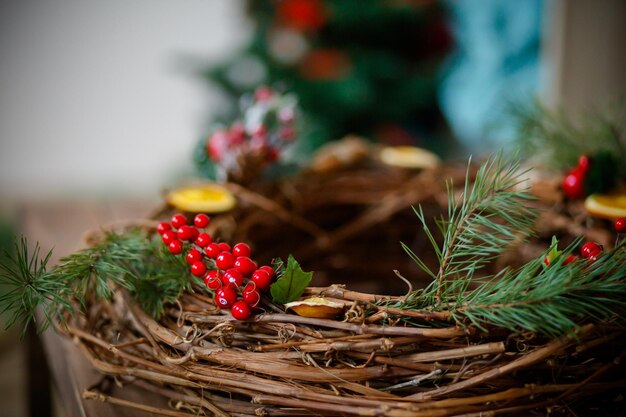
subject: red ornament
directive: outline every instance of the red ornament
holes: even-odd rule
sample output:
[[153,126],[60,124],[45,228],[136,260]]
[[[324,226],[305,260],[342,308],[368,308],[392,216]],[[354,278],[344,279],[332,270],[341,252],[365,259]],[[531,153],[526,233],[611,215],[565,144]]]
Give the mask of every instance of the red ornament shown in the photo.
[[260,302],[261,298],[260,294],[253,285],[247,284],[242,293],[243,301],[251,307],[256,307]]
[[298,30],[316,30],[322,27],[327,22],[327,13],[321,0],[283,0],[278,3],[276,13],[278,19],[281,24]]
[[194,240],[196,236],[197,238],[198,233],[197,229],[195,227],[186,225],[182,225],[178,230],[177,235],[178,239],[186,241]]
[[217,243],[211,243],[206,246],[205,251],[206,255],[210,258],[215,259],[222,251]]
[[168,245],[173,241],[177,239],[177,234],[175,231],[171,230],[167,231],[165,231],[162,235],[162,241],[167,245]]
[[219,242],[218,245],[221,251],[231,252],[231,248],[229,244],[224,242]]
[[270,266],[265,265],[260,267],[259,270],[263,270],[267,272],[269,274],[270,278],[274,276],[275,272],[273,268]]
[[222,275],[220,271],[216,270],[210,270],[204,277],[204,281],[208,288],[215,291],[222,287]]
[[243,277],[242,273],[238,270],[234,268],[230,268],[224,272],[223,277],[222,279],[225,285],[231,284],[237,287],[241,286],[243,283]]
[[586,174],[589,170],[591,164],[591,160],[588,155],[583,154],[579,156],[578,165],[578,167]]

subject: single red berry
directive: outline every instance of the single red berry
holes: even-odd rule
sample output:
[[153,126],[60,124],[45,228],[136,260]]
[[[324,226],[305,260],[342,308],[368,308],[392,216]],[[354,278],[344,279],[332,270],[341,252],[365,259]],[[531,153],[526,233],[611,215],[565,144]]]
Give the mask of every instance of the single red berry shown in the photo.
[[211,242],[212,244],[212,239],[210,235],[204,232],[199,234],[197,238],[195,239],[195,243],[199,246],[203,248],[208,246]]
[[584,186],[584,181],[585,173],[580,167],[576,167],[568,172],[564,178],[562,184],[563,190],[566,196],[571,199],[576,199],[584,197],[585,193]]
[[233,246],[232,251],[233,255],[238,256],[236,257],[243,256],[249,257],[251,254],[251,250],[250,246],[245,243],[238,243]]
[[222,280],[226,285],[231,284],[237,287],[241,286],[243,283],[243,277],[242,273],[238,270],[233,268],[229,268],[224,272]]
[[189,241],[193,241],[199,234],[198,230],[194,226],[184,225],[179,228],[177,233],[179,239]]
[[578,258],[576,255],[571,254],[571,255],[568,256],[563,263],[563,265],[567,265],[579,259]]
[[249,288],[247,285],[246,287],[242,293],[242,295],[243,301],[251,307],[255,307],[260,303],[261,297],[261,296],[258,290],[254,289],[254,287]]
[[229,134],[231,141],[232,145],[239,145],[245,142],[246,136],[245,125],[241,122],[235,122],[230,126]]
[[252,275],[251,278],[252,282],[254,282],[258,288],[262,290],[268,288],[271,283],[271,277],[267,272],[267,271],[261,269],[257,269]]
[[248,257],[246,256],[241,256],[236,258],[234,262],[234,267],[242,272],[243,275],[248,276],[254,272],[257,268],[257,264]]
[[229,268],[233,267],[234,263],[235,263],[236,257],[229,252],[223,251],[215,258],[216,260],[216,264],[220,269],[225,270],[229,269]]
[[174,240],[169,243],[168,248],[170,252],[171,253],[176,255],[181,253],[183,248],[183,243],[179,240]]
[[235,302],[237,298],[237,294],[233,288],[229,286],[218,289],[217,293],[216,291],[215,300],[218,306],[223,309],[232,306]]
[[193,264],[195,262],[201,261],[202,259],[202,253],[196,249],[191,249],[186,255],[186,260],[189,264]]
[[275,274],[275,273],[274,269],[270,266],[265,265],[260,267],[259,270],[263,270],[267,272],[270,276],[271,279]]
[[238,320],[244,320],[248,319],[251,315],[251,310],[249,306],[243,301],[238,301],[232,305],[231,309],[231,313],[234,318]]
[[224,242],[219,242],[221,243],[218,243],[220,250],[223,251],[230,252],[231,250],[231,248],[229,244]]
[[214,260],[222,251],[217,243],[211,243],[206,246],[205,251],[206,255]]
[[162,235],[162,239],[165,244],[168,245],[172,242],[172,241],[177,240],[177,234],[175,231],[171,230],[167,231],[165,231]]
[[182,214],[176,214],[172,217],[171,222],[172,226],[177,229],[181,227],[182,226],[187,224],[187,220],[185,216]]
[[603,252],[602,250],[594,250],[589,254],[588,259],[590,263],[594,263],[596,261],[602,256]]
[[584,244],[581,248],[580,252],[582,257],[585,258],[589,258],[592,252],[598,251],[602,251],[603,247],[596,242],[590,241]]
[[161,235],[162,235],[167,231],[171,230],[171,226],[169,223],[165,222],[162,222],[158,224],[157,228],[157,232]]
[[617,233],[626,233],[626,217],[620,217],[622,218],[617,218],[614,222],[614,228]]
[[588,172],[591,164],[591,160],[588,155],[583,154],[579,156],[578,163],[578,167],[582,169],[583,172]]
[[208,288],[215,291],[216,290],[222,287],[222,274],[220,271],[216,270],[209,270],[204,277],[204,281]]
[[545,257],[543,261],[543,263],[547,266],[551,265],[550,264],[550,261],[548,257]]
[[210,220],[209,216],[203,213],[202,213],[195,215],[194,221],[194,225],[199,228],[204,228],[208,226],[210,222]]
[[222,282],[219,278],[215,277],[212,277],[208,274],[204,276],[204,281],[207,287],[212,290],[215,291],[221,288],[222,286]]
[[204,275],[206,271],[207,268],[203,261],[197,261],[192,264],[190,269],[192,274],[199,277]]

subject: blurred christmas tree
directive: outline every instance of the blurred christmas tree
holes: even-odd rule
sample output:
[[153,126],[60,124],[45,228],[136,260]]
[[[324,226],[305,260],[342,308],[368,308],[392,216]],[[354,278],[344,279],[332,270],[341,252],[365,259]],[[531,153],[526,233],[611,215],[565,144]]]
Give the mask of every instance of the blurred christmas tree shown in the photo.
[[[227,124],[233,121],[238,111],[237,98],[263,84],[293,92],[298,100],[300,111],[301,152],[308,152],[326,141],[352,133],[391,144],[413,144],[438,149],[437,133],[442,131],[443,121],[436,99],[439,65],[452,47],[451,36],[446,26],[442,6],[435,1],[401,0],[257,0],[248,2],[248,11],[257,28],[249,45],[226,62],[207,71],[207,79],[221,87],[231,102],[225,104],[221,120]],[[198,162],[206,160],[205,141],[198,148]]]

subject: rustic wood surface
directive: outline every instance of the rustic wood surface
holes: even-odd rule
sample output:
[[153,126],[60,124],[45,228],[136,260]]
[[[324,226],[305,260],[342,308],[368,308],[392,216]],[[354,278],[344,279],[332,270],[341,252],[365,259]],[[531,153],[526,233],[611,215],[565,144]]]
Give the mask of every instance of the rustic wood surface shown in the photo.
[[[97,228],[112,222],[141,218],[147,215],[156,202],[140,200],[126,201],[66,201],[23,204],[19,211],[19,221],[20,231],[26,235],[31,243],[38,241],[45,252],[53,248],[53,262],[83,246],[82,239],[86,231]],[[43,344],[59,404],[68,417],[93,417],[114,415],[120,417],[146,416],[151,414],[92,400],[83,400],[82,395],[83,391],[103,381],[103,376],[94,370],[71,340],[50,330],[40,336]],[[168,408],[161,398],[130,386],[120,389],[113,383],[111,387],[113,396],[141,403]],[[39,398],[30,398],[29,401],[37,401]]]

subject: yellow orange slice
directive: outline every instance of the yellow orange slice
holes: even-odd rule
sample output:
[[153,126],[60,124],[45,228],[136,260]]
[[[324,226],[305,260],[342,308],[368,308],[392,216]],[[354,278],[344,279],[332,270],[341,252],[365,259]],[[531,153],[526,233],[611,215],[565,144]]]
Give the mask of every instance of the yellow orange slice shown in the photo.
[[584,206],[588,213],[597,216],[613,220],[620,217],[626,217],[626,193],[623,193],[616,194],[593,194],[587,197],[584,203]]
[[317,318],[334,318],[342,312],[344,308],[343,304],[320,297],[312,297],[301,301],[296,301],[285,304],[285,308],[293,310],[297,314],[304,317]]
[[386,147],[381,150],[380,155],[381,160],[386,164],[393,166],[404,168],[419,169],[425,169],[437,167],[440,163],[440,160],[437,155],[427,150],[421,148],[410,146],[398,146],[396,147]]
[[197,213],[218,213],[228,211],[232,209],[236,206],[236,200],[232,193],[222,186],[214,183],[202,184],[204,185],[187,186],[174,190],[167,194],[166,200],[169,204],[182,211]]

